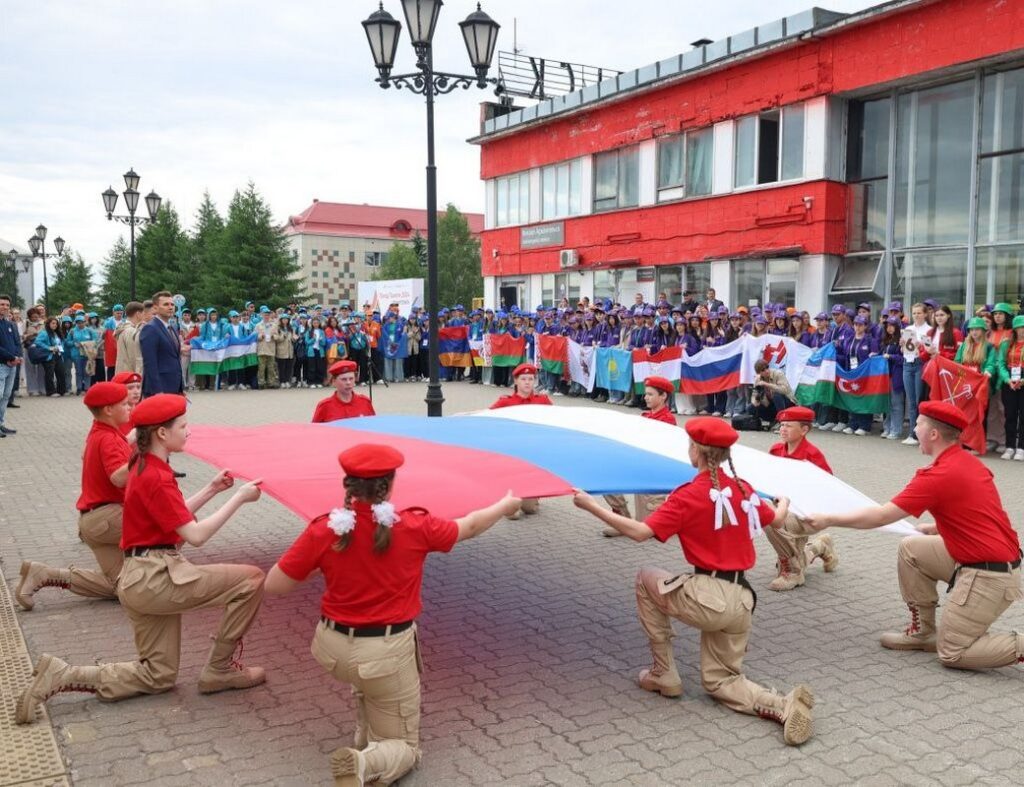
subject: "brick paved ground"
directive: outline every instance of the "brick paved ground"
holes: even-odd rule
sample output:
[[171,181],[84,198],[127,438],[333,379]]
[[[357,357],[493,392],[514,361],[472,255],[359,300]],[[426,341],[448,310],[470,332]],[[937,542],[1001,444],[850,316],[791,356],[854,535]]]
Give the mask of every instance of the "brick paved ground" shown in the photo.
[[[806,586],[786,595],[761,591],[746,668],[751,677],[786,690],[796,681],[808,682],[818,695],[816,737],[801,749],[784,747],[778,726],[720,708],[700,691],[695,632],[681,628],[675,646],[686,695],[671,701],[638,690],[634,676],[649,660],[634,611],[633,575],[642,564],[682,567],[678,546],[601,539],[599,525],[562,500],[550,500],[537,517],[499,524],[488,535],[428,561],[421,628],[425,662],[422,767],[403,782],[410,785],[489,784],[920,784],[1020,784],[1023,673],[1011,668],[981,674],[944,670],[931,655],[884,652],[876,642],[881,631],[905,624],[895,577],[895,536],[840,531],[842,565],[834,576],[814,570]],[[349,696],[324,675],[307,650],[317,611],[317,582],[289,597],[269,599],[246,641],[245,660],[268,668],[268,684],[250,691],[201,698],[194,689],[217,613],[200,611],[185,618],[180,685],[170,694],[107,705],[83,695],[62,695],[49,706],[74,782],[79,785],[328,784],[327,754],[349,738],[354,724]],[[11,584],[23,557],[52,563],[90,562],[90,553],[75,539],[73,505],[78,488],[78,458],[88,419],[78,400],[24,400],[8,419],[20,434],[0,443],[0,556]],[[34,612],[18,614],[32,655],[50,651],[79,664],[132,658],[132,633],[116,603],[91,601],[42,590]],[[188,549],[197,562],[252,561],[267,569],[304,525],[271,499],[244,509],[204,550]],[[878,500],[887,499],[924,460],[913,449],[873,438],[815,435],[841,476]],[[306,419],[321,391],[199,394],[195,398],[194,421],[233,424]],[[376,391],[378,411],[421,414],[423,385],[406,384]],[[989,459],[1018,527],[1024,514],[1021,466]],[[448,412],[484,407],[497,396],[495,388],[447,385]],[[185,489],[197,488],[212,469],[184,456],[174,463],[188,473]],[[762,540],[752,582],[759,588],[770,579],[772,563]],[[1024,626],[1024,606],[1019,605],[1004,617],[1005,628]],[[744,443],[767,447],[770,435],[743,435]]]

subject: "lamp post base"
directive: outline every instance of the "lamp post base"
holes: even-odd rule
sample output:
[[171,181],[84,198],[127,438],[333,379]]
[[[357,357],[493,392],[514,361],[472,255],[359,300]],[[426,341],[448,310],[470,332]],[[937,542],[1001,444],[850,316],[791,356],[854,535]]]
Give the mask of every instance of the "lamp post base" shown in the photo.
[[445,400],[444,399],[441,386],[439,382],[429,382],[427,389],[427,394],[424,401],[427,405],[427,413],[428,417],[443,417],[442,407]]

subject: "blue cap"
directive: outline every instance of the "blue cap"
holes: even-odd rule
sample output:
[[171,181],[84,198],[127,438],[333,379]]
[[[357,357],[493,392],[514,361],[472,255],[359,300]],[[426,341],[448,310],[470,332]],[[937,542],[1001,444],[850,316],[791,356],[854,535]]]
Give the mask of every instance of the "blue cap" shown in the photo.
[[85,319],[85,315],[81,313],[77,313],[74,318],[74,322],[82,321],[84,322],[86,318]]
[[230,310],[228,314],[229,318],[236,317],[240,316],[238,311],[234,310]]
[[270,309],[266,305],[262,305],[259,309],[259,313],[263,314],[264,313],[269,313]]
[[93,311],[89,311],[87,315],[90,319],[95,317],[99,317],[97,313]]
[[71,317],[67,315],[66,315],[61,318],[61,323],[63,324],[64,323],[71,324],[73,321]]
[[123,305],[118,303],[113,306],[112,311],[124,311],[124,307]]
[[508,315],[505,311],[500,310],[495,313],[496,318],[501,319],[507,319]]
[[253,305],[255,304],[251,301],[247,301],[243,304],[246,308]]

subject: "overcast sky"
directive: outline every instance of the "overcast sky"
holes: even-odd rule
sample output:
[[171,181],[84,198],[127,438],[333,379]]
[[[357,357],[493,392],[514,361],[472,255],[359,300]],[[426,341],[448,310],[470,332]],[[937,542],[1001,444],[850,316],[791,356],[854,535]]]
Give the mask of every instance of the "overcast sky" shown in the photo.
[[[0,121],[0,237],[22,245],[40,221],[49,228],[48,240],[60,234],[96,268],[125,226],[105,220],[100,193],[111,184],[119,194],[125,189],[121,175],[131,166],[140,174],[142,195],[153,189],[174,205],[189,228],[205,188],[223,213],[234,190],[253,180],[282,222],[316,199],[424,208],[425,115],[421,98],[406,92],[378,88],[361,22],[377,5],[369,0],[305,0],[298,2],[179,0],[169,4],[107,0],[0,0],[4,44],[0,49],[0,91],[6,108]],[[668,0],[490,0],[482,6],[502,26],[497,49],[512,50],[514,16],[518,21],[518,48],[527,54],[626,70],[684,52],[697,37],[717,39],[813,6],[812,0],[719,0],[711,4]],[[439,203],[452,202],[465,211],[483,211],[478,149],[464,141],[478,131],[479,101],[491,94],[475,89],[440,97],[436,112]],[[457,24],[475,7],[469,0],[447,0],[435,36],[435,68],[463,73],[470,69]],[[412,70],[413,56],[404,30],[395,72]],[[856,11],[873,3],[843,0],[823,4],[836,11]],[[402,20],[399,0],[386,0],[385,8]]]

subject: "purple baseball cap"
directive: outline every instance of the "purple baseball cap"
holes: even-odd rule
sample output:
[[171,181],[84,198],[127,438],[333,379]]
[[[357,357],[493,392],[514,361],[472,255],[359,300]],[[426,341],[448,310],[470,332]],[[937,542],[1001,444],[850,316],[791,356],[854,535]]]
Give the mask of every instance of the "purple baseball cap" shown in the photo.
[[829,318],[827,314],[823,312],[819,313],[818,313],[814,319],[817,321],[823,320],[827,321]]
[[923,301],[923,304],[928,307],[934,309],[938,308],[939,304],[933,299],[930,298]]
[[856,305],[858,310],[863,309],[870,311],[871,309],[871,305],[866,302],[862,302]]
[[868,320],[865,316],[861,315],[857,315],[852,322],[856,325],[868,325]]
[[843,306],[839,304],[835,304],[831,310],[832,314],[841,314],[846,312]]

